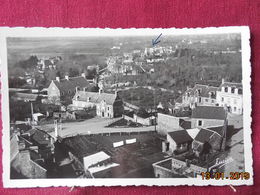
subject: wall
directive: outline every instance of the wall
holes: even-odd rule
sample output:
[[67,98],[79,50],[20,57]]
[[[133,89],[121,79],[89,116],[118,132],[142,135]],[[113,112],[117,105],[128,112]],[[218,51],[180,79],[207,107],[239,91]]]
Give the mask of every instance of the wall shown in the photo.
[[95,107],[95,104],[90,102],[85,101],[81,101],[73,99],[72,102],[73,106],[79,108],[88,108]]
[[31,170],[32,174],[32,178],[46,178],[47,176],[47,170],[42,167],[35,162],[31,160],[30,161],[31,168],[32,172]]
[[[216,100],[220,107],[221,106],[230,106],[231,110],[231,113],[238,114],[242,114],[243,112],[243,99],[242,95],[229,93],[230,92],[217,91],[217,93]],[[224,101],[222,101],[222,98],[224,98]],[[236,107],[236,112],[234,108],[234,107]]]
[[169,143],[169,151],[167,152],[170,152],[172,154],[176,149],[177,145],[175,141],[173,140],[169,134],[167,134],[167,140]]
[[55,101],[57,97],[59,100],[61,95],[59,89],[57,87],[54,83],[53,81],[52,81],[47,90],[48,94],[48,99],[54,101]]
[[[223,126],[224,124],[224,120],[210,119],[198,119],[192,118],[191,121],[191,128],[202,127],[208,127],[219,126]],[[201,120],[202,120],[202,126],[198,126],[198,121]]]
[[179,126],[179,120],[181,120],[177,117],[172,116],[164,114],[158,113],[158,117],[157,121],[158,125],[158,133],[165,135],[167,134],[167,132],[179,130],[184,129]]

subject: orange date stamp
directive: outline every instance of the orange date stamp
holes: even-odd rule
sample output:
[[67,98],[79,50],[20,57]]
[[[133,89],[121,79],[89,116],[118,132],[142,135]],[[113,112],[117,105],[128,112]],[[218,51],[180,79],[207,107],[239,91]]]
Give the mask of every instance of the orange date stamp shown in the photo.
[[246,180],[250,179],[250,173],[246,172],[231,172],[228,174],[227,174],[223,172],[217,172],[213,173],[207,172],[203,172],[201,173],[202,179],[203,180],[208,180],[212,179],[219,180],[226,180],[224,179],[231,180]]

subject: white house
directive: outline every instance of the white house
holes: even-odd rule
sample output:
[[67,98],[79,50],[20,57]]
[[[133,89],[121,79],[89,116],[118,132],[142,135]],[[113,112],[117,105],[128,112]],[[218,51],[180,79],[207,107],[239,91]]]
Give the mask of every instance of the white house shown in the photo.
[[222,79],[222,83],[216,93],[216,101],[219,106],[221,106],[226,107],[229,112],[235,114],[242,114],[243,112],[243,93],[242,84],[240,83],[236,83],[226,82],[223,80]]

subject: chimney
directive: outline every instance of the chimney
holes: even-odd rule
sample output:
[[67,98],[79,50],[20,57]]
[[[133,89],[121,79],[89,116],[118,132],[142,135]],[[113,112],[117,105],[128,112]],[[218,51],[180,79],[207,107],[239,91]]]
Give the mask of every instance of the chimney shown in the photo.
[[69,75],[65,75],[65,79],[68,80],[69,80]]
[[56,81],[60,82],[60,77],[56,77]]
[[86,74],[84,72],[80,75],[84,78],[86,78]]
[[222,79],[222,84],[226,83],[225,82],[225,79],[223,77]]

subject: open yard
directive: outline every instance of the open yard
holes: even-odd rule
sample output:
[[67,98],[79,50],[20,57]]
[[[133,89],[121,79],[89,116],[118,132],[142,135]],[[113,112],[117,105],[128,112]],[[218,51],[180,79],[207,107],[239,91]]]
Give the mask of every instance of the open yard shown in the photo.
[[[118,133],[123,132],[127,133],[132,132],[137,132],[154,131],[154,126],[142,127],[135,127],[119,128],[105,127],[109,124],[116,120],[120,120],[119,119],[115,119],[101,118],[97,117],[95,118],[90,119],[80,122],[66,122],[62,123],[62,129],[60,133],[60,137],[69,137],[74,136],[80,134],[91,134],[112,133]],[[54,136],[54,125],[52,124],[47,124],[39,127],[43,130],[47,131],[51,136]]]

